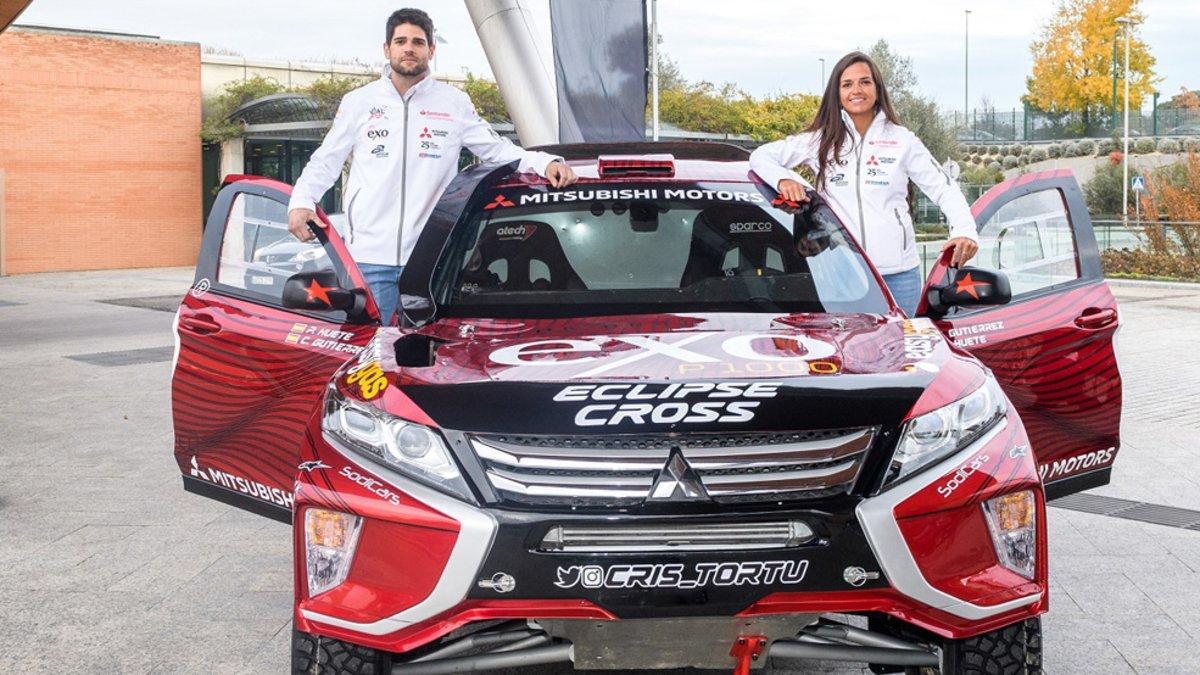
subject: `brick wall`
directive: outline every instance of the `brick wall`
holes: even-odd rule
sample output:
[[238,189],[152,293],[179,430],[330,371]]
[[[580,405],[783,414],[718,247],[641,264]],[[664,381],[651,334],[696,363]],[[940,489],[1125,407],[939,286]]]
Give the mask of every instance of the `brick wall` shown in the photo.
[[0,36],[0,168],[5,176],[4,271],[9,274],[55,271],[194,265],[201,233],[200,46],[154,40],[11,28]]

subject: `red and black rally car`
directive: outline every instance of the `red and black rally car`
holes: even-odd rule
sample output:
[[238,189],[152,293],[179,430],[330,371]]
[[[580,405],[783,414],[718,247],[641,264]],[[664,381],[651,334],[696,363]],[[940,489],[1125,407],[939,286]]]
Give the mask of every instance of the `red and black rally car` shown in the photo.
[[402,325],[382,328],[369,291],[335,229],[317,229],[319,244],[293,247],[286,229],[287,184],[245,177],[224,186],[208,221],[194,285],[179,310],[173,388],[175,454],[186,489],[293,524],[295,553],[294,671],[326,673],[447,673],[538,665],[555,670],[691,667],[748,669],[799,659],[865,662],[878,673],[927,668],[949,673],[1026,673],[1041,667],[1039,615],[1048,609],[1045,499],[1106,483],[1118,448],[1121,384],[1112,346],[1119,313],[1101,274],[1093,231],[1076,182],[1066,171],[1025,175],[994,187],[974,205],[982,246],[973,268],[934,267],[916,318],[901,314],[850,234],[825,203],[790,204],[749,175],[744,151],[706,143],[558,147],[582,179],[563,191],[510,166],[469,168],[450,185],[423,231],[401,280]]

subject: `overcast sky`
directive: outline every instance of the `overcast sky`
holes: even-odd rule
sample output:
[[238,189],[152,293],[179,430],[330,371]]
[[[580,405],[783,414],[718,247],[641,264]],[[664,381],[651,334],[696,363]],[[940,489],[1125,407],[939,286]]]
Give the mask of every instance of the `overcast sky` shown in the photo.
[[[886,38],[898,52],[912,58],[920,89],[947,109],[962,109],[964,90],[964,9],[970,9],[970,103],[973,108],[986,95],[998,109],[1018,107],[1031,66],[1029,44],[1054,9],[1050,0],[937,0],[859,0],[852,4],[790,0],[659,0],[658,10],[662,47],[689,80],[730,81],[753,94],[817,91],[822,57],[830,67],[845,52]],[[34,0],[17,23],[148,34],[233,50],[247,57],[319,60],[338,59],[380,63],[384,23],[389,12],[405,4],[428,10],[446,43],[439,46],[438,71],[490,75],[488,64],[463,4],[454,0],[105,0]],[[1195,44],[1200,27],[1200,0],[1142,0],[1146,23],[1140,30],[1158,61],[1159,88],[1168,98],[1184,86],[1200,89],[1200,51]],[[549,58],[548,0],[526,0],[543,37],[543,53]]]

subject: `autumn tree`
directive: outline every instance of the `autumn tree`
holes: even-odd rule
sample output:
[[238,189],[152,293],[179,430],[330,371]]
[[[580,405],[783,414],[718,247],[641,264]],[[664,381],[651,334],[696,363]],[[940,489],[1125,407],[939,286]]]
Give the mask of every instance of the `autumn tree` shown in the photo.
[[[1056,12],[1043,28],[1041,37],[1030,45],[1034,62],[1031,76],[1027,80],[1027,93],[1022,100],[1041,110],[1054,113],[1079,112],[1086,130],[1094,129],[1094,120],[1103,115],[1112,101],[1113,45],[1118,47],[1118,67],[1123,68],[1124,36],[1116,19],[1126,17],[1134,21],[1130,38],[1130,71],[1129,92],[1131,109],[1139,109],[1143,98],[1152,93],[1156,80],[1153,70],[1155,60],[1145,42],[1138,37],[1138,26],[1143,19],[1138,0],[1060,0]],[[1124,87],[1118,88],[1118,106],[1123,106]]]
[[1190,90],[1186,87],[1181,87],[1179,93],[1174,96],[1168,101],[1160,106],[1162,108],[1186,110],[1200,110],[1200,91]]

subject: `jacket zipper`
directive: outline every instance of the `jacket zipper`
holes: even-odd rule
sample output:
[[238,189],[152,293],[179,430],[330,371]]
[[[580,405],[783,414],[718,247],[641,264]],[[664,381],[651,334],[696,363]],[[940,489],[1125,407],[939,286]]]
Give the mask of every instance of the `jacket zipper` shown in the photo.
[[898,208],[894,208],[894,212],[898,225],[902,232],[902,250],[906,250],[908,245],[907,230],[904,225]]
[[347,205],[346,211],[346,215],[349,231],[349,243],[353,244],[354,238],[354,227],[352,217],[352,207],[354,202],[361,192],[361,187],[351,197]]
[[407,180],[406,179],[407,159],[408,149],[407,144],[409,121],[409,104],[412,94],[407,98],[401,96],[404,109],[403,122],[401,179],[400,202],[400,212],[397,251],[397,266],[402,265],[402,254],[404,238],[404,222]]
[[867,248],[867,242],[863,207],[861,191],[862,175],[862,144],[863,138],[859,138],[856,144],[856,158],[857,163],[856,176],[856,195],[859,219],[861,238],[861,244],[864,250]]

